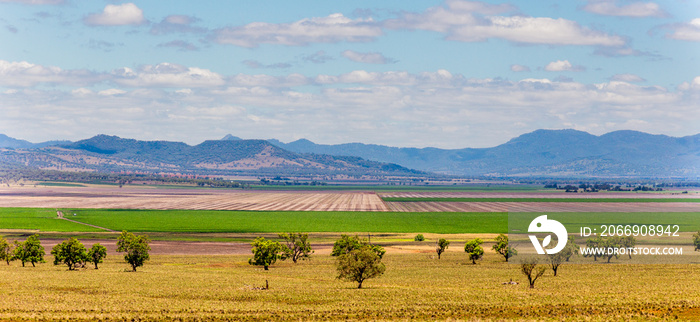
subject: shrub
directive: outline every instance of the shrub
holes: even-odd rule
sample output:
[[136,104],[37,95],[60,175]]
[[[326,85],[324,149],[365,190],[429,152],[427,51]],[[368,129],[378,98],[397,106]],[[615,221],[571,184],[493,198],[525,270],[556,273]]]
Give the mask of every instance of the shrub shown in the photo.
[[421,242],[425,240],[424,236],[422,234],[418,234],[414,237],[414,241],[418,241]]

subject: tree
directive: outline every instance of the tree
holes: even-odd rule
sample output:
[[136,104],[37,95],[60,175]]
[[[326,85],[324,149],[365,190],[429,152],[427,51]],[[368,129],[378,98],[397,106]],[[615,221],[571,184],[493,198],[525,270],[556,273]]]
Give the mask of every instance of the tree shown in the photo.
[[699,231],[693,235],[693,243],[695,247],[694,251],[700,251],[700,231]]
[[632,236],[627,236],[619,239],[619,244],[626,249],[630,260],[632,256],[632,254],[631,248],[634,248],[636,244],[636,239]]
[[88,259],[87,261],[92,263],[95,265],[95,269],[98,269],[98,264],[103,262],[103,260],[107,255],[107,251],[105,247],[98,243],[95,243],[91,248],[88,253]]
[[565,248],[560,252],[564,257],[566,262],[569,262],[570,258],[574,255],[578,255],[580,250],[580,247],[576,244],[574,240],[574,236],[569,236]]
[[358,289],[362,287],[362,283],[367,279],[377,277],[383,274],[386,268],[384,264],[380,262],[382,258],[369,245],[365,245],[357,249],[355,249],[345,254],[338,256],[337,267],[338,274],[337,278],[351,281],[358,282]]
[[310,254],[314,253],[308,241],[308,234],[296,233],[283,233],[278,235],[285,240],[286,245],[282,245],[282,252],[281,259],[284,260],[291,258],[295,264],[300,259],[305,259],[310,258]]
[[137,267],[141,267],[150,258],[149,253],[151,249],[149,245],[150,239],[145,235],[135,235],[124,230],[118,238],[117,247],[117,252],[125,252],[124,260],[132,266],[133,271],[136,271]]
[[597,261],[597,257],[602,257],[602,254],[599,254],[596,250],[600,247],[602,247],[603,241],[602,237],[599,236],[594,238],[589,238],[586,242],[586,246],[589,250],[588,254],[584,254],[584,257],[588,257],[592,256],[594,259],[594,261]]
[[[617,248],[621,247],[621,239],[618,237],[610,237],[606,239],[603,239],[602,243],[599,244],[599,247],[605,248],[606,250],[610,248]],[[619,253],[617,252],[612,252],[608,251],[605,256],[606,258],[607,256],[607,263],[610,263],[610,261],[612,257],[619,258]]]
[[352,250],[359,249],[365,246],[369,247],[373,251],[381,258],[382,258],[386,251],[385,252],[384,248],[378,245],[372,245],[365,241],[361,239],[356,235],[351,237],[343,234],[340,239],[335,242],[333,249],[330,256],[339,256],[351,252]]
[[484,251],[481,245],[484,242],[479,238],[477,238],[467,242],[464,249],[469,255],[469,259],[472,260],[473,264],[476,264],[476,260],[481,259],[484,253]]
[[0,238],[0,261],[6,261],[7,265],[11,264],[10,263],[13,259],[13,250],[12,246],[8,241],[1,237]]
[[255,256],[249,260],[249,265],[260,265],[264,267],[264,270],[268,270],[270,265],[274,264],[280,257],[279,253],[282,251],[282,246],[279,242],[267,240],[263,237],[259,237],[254,241],[252,243],[252,252]]
[[425,240],[425,238],[423,234],[418,234],[414,237],[414,241],[417,241],[421,242]]
[[69,270],[73,270],[77,263],[81,263],[87,261],[88,257],[87,250],[83,244],[77,239],[72,237],[53,247],[51,253],[54,257],[54,265],[65,264],[67,265]]
[[506,262],[508,262],[508,259],[516,255],[517,255],[517,250],[509,245],[509,241],[508,236],[503,234],[499,234],[495,239],[496,243],[493,245],[492,249],[504,257]]
[[546,255],[548,256],[549,263],[553,271],[555,277],[556,276],[557,276],[558,269],[561,264],[565,261],[566,257],[566,255],[561,252],[554,254],[550,254]]
[[532,258],[533,259],[525,259],[521,264],[521,270],[524,275],[528,278],[530,288],[534,288],[534,285],[537,279],[543,275],[546,269],[546,266],[539,266],[536,259]]
[[440,238],[436,243],[436,251],[438,255],[438,259],[440,259],[441,255],[449,246],[450,242],[443,238]]
[[44,258],[45,252],[37,234],[28,237],[24,242],[15,241],[15,247],[13,253],[13,259],[21,260],[23,268],[26,262],[31,262],[34,268],[36,263],[41,263],[45,262]]

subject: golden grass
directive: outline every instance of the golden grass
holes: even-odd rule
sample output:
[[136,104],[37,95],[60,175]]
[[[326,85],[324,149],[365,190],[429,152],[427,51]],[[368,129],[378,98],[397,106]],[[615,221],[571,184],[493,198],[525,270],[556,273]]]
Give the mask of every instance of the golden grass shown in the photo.
[[[700,272],[695,265],[567,265],[560,268],[559,276],[553,277],[550,269],[537,283],[535,289],[529,289],[518,265],[504,263],[501,258],[490,252],[478,265],[468,264],[464,253],[454,251],[444,254],[440,261],[431,253],[389,253],[385,256],[386,274],[380,278],[366,281],[359,291],[354,284],[335,280],[334,259],[327,255],[316,255],[311,260],[294,265],[290,262],[278,262],[267,271],[246,264],[248,256],[203,256],[199,255],[177,256],[157,255],[136,273],[124,271],[130,268],[116,256],[112,256],[97,270],[90,269],[68,272],[65,266],[42,264],[35,268],[22,268],[15,262],[10,266],[0,265],[0,319],[33,319],[116,320],[129,319],[274,320],[345,319],[356,320],[411,319],[427,320],[460,319],[464,320],[507,319],[598,320],[700,318],[700,289],[698,283]],[[502,285],[512,278],[520,285]],[[270,290],[257,289],[265,284],[269,280]]]

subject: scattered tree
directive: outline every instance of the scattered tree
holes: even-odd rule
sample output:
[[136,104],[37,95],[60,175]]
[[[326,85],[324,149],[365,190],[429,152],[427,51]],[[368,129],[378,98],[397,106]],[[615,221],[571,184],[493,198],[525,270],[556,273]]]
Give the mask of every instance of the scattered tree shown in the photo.
[[361,239],[356,235],[351,237],[343,234],[340,239],[335,242],[333,249],[330,256],[339,256],[351,252],[352,250],[359,249],[365,246],[369,247],[373,251],[381,258],[382,258],[386,251],[385,252],[384,248],[378,245],[373,245]]
[[72,237],[53,247],[51,253],[54,257],[54,265],[65,264],[67,265],[69,270],[73,270],[78,263],[82,263],[88,260],[87,248],[77,239]]
[[549,263],[553,271],[555,277],[556,276],[557,276],[558,269],[561,264],[565,261],[566,257],[566,255],[561,252],[554,254],[550,254],[546,255],[548,256]]
[[534,288],[534,285],[537,279],[543,275],[547,267],[538,265],[537,259],[531,258],[533,259],[525,259],[521,264],[521,271],[528,279],[529,284],[530,288]]
[[699,231],[693,235],[693,243],[695,247],[695,251],[700,251],[700,231]]
[[414,241],[418,241],[421,242],[425,240],[424,236],[422,235],[424,234],[418,234],[414,237]]
[[[617,248],[621,247],[621,238],[617,237],[608,237],[610,238],[603,239],[599,246],[606,249],[611,248]],[[619,253],[615,252],[607,252],[604,257],[607,257],[607,263],[610,263],[610,261],[612,257],[619,258]]]
[[509,245],[509,240],[507,235],[503,234],[499,234],[495,239],[496,243],[493,245],[492,249],[504,257],[506,262],[508,262],[508,259],[516,255],[517,255],[517,250]]
[[438,259],[440,259],[441,255],[449,246],[450,242],[443,238],[440,238],[436,243],[436,251],[438,255]]
[[623,247],[627,249],[627,253],[630,260],[632,257],[632,251],[630,251],[630,248],[634,248],[636,244],[636,239],[632,236],[627,236],[619,239],[619,243],[621,247]]
[[291,258],[295,264],[300,259],[306,259],[310,258],[310,254],[314,253],[308,241],[308,234],[296,233],[283,233],[278,235],[285,240],[286,245],[282,245],[282,252],[281,259],[284,260]]
[[599,236],[594,238],[589,238],[586,242],[586,246],[589,250],[588,254],[584,254],[584,257],[593,257],[595,262],[596,260],[597,262],[597,257],[601,257],[602,255],[597,253],[596,249],[600,247],[602,247],[603,241],[602,237]]
[[469,255],[469,259],[472,260],[473,264],[476,264],[476,260],[481,259],[484,253],[484,251],[481,245],[484,242],[479,238],[477,238],[467,242],[464,249]]
[[270,265],[274,264],[281,256],[279,254],[283,248],[279,242],[275,241],[267,240],[263,237],[259,237],[254,241],[252,243],[252,253],[255,254],[253,258],[249,259],[249,265],[259,265],[264,267],[264,270],[268,270]]
[[21,260],[23,268],[26,262],[31,262],[34,268],[36,263],[41,263],[45,262],[44,258],[45,252],[37,234],[28,237],[24,242],[15,241],[15,247],[13,253],[13,259]]
[[0,238],[0,261],[6,261],[7,265],[11,264],[10,263],[13,259],[13,250],[12,246],[8,241],[1,237]]
[[339,256],[337,263],[338,279],[345,279],[343,280],[358,282],[358,289],[362,287],[362,283],[367,279],[377,277],[383,274],[386,268],[384,264],[380,262],[382,258],[377,254],[375,250],[368,245],[364,245],[358,249],[354,249],[347,253]]
[[569,262],[570,258],[575,255],[578,255],[580,251],[580,247],[575,243],[574,236],[569,235],[571,236],[568,237],[567,243],[564,249],[560,252],[564,257],[566,262]]
[[88,257],[87,261],[92,263],[95,265],[95,269],[98,269],[98,264],[103,262],[103,260],[107,255],[107,251],[105,247],[98,243],[95,243],[90,249],[88,253]]
[[135,235],[124,230],[118,238],[117,248],[117,252],[125,252],[124,260],[132,266],[133,271],[136,271],[137,267],[141,267],[150,258],[149,253],[151,249],[149,245],[150,239],[145,235]]

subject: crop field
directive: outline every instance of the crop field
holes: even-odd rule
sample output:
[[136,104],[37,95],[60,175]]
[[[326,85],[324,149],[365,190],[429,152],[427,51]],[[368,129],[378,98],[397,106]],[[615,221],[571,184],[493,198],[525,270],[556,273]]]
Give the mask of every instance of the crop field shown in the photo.
[[[463,252],[446,252],[439,261],[432,253],[397,254],[388,252],[383,261],[388,269],[382,277],[366,281],[362,289],[356,289],[356,284],[337,280],[334,259],[327,255],[314,255],[311,260],[298,263],[279,262],[266,271],[248,264],[246,255],[155,256],[135,273],[126,271],[128,266],[111,254],[98,270],[67,271],[66,266],[54,266],[48,263],[22,268],[14,261],[10,266],[0,265],[1,282],[0,319],[141,320],[310,320],[356,320],[399,319],[438,320],[453,319],[466,320],[541,319],[545,317],[556,320],[700,319],[700,270],[690,265],[646,265],[631,267],[624,265],[564,265],[555,278],[550,269],[530,290],[518,265],[508,264],[491,252],[475,265],[470,264]],[[267,280],[270,289],[261,289]],[[512,280],[518,285],[503,284]]]
[[395,212],[700,212],[700,204],[692,202],[691,203],[679,202],[626,202],[621,203],[609,202],[386,202],[388,209]]
[[251,192],[247,190],[183,189],[124,188],[108,187],[28,187],[0,188],[0,207],[78,208],[106,209],[110,208],[133,209],[187,209],[198,210],[205,209],[228,210],[284,210],[307,211],[387,211],[385,204],[375,193],[369,192],[345,191],[314,192],[308,191],[283,192],[271,191],[259,191]]

